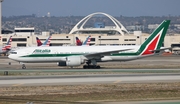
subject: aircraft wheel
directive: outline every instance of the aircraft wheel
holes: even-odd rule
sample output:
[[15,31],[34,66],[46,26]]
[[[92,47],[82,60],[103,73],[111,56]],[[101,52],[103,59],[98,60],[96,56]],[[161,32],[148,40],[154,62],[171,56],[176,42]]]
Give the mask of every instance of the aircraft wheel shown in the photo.
[[25,65],[24,67],[23,65],[22,69],[26,69]]
[[97,64],[96,69],[100,69],[100,66],[98,65]]
[[92,66],[93,69],[97,69],[97,66],[95,65]]
[[84,64],[83,69],[87,69],[88,67],[89,66],[85,65]]
[[89,64],[88,69],[92,69],[93,67],[94,66],[90,65]]
[[23,63],[22,68],[22,69],[26,69],[26,67]]

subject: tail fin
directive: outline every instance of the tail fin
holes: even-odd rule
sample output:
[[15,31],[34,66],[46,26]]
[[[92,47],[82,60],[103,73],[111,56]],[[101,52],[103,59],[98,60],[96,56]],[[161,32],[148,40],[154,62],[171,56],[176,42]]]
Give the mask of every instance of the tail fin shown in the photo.
[[42,45],[45,46],[50,46],[51,36],[51,34]]
[[36,36],[37,46],[41,46],[42,44],[41,40],[37,37]]
[[89,45],[91,40],[91,36],[88,36],[83,44],[84,45]]
[[159,50],[163,43],[164,39],[165,36],[170,23],[170,20],[164,20],[152,33],[149,37],[140,47],[138,51],[138,54],[143,55],[155,54],[154,53],[155,50]]
[[77,46],[81,46],[82,44],[82,42],[78,39],[80,38],[76,37],[76,44]]
[[4,51],[10,50],[11,48],[12,37],[11,35],[8,41],[4,47],[1,49]]

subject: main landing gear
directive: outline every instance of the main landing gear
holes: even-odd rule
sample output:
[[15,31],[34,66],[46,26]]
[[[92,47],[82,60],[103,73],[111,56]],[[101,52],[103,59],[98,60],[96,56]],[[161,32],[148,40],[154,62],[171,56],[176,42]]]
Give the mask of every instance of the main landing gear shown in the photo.
[[[102,68],[98,65],[97,64],[96,60],[89,60],[85,63],[88,65],[84,65],[83,68],[84,69],[98,69]],[[92,62],[92,66],[91,64]]]
[[85,65],[84,64],[83,69],[100,69],[100,66],[98,65]]

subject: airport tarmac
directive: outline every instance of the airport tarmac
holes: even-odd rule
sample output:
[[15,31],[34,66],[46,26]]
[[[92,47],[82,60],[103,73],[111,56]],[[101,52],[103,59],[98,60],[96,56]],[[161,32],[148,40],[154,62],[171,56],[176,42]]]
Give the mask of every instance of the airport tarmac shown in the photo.
[[[91,86],[89,91],[93,91],[90,93],[94,93],[93,89],[90,89],[94,85],[97,89],[95,91],[99,91],[99,87],[96,85],[102,84],[106,87],[107,86],[112,86],[130,84],[134,85],[135,84],[141,84],[137,86],[141,91],[141,85],[146,84],[148,86],[156,83],[158,85],[164,82],[164,88],[167,82],[171,89],[171,83],[175,86],[179,85],[180,79],[180,67],[179,60],[180,56],[155,56],[146,58],[125,62],[113,62],[99,63],[102,67],[102,69],[82,69],[82,67],[76,67],[72,69],[68,67],[60,67],[55,63],[27,63],[26,65],[27,69],[21,69],[21,65],[17,62],[11,60],[6,57],[0,57],[0,74],[2,74],[0,77],[0,88],[8,92],[12,88],[13,94],[17,94],[22,93],[19,89],[25,90],[28,89],[25,94],[29,95],[28,91],[30,88],[33,92],[36,88],[38,91],[34,94],[44,94],[42,88],[46,88],[47,92],[44,96],[48,96],[53,93],[57,92],[61,93],[62,90],[58,91],[62,86],[66,86],[65,87],[64,93],[68,93],[72,90],[67,90],[67,86],[76,89],[76,86],[80,86],[80,92],[84,87]],[[159,103],[162,104],[169,101],[141,102],[112,102],[111,101],[102,104],[150,104],[148,103],[155,104]],[[172,100],[164,104],[177,104],[180,102]],[[8,76],[4,76],[3,73],[6,71],[10,72]],[[55,89],[57,85],[59,89]],[[110,96],[114,96],[113,92]],[[7,94],[12,94],[12,91]],[[56,96],[55,94],[50,96]],[[173,83],[178,83],[176,85]],[[22,94],[23,98],[25,96]],[[116,94],[119,96],[119,94],[115,93]],[[11,63],[9,66],[9,62]],[[151,90],[155,92],[157,91]],[[173,94],[176,92],[172,92]],[[86,95],[86,90],[85,93]],[[7,95],[10,96],[12,95]],[[164,100],[166,99],[161,99]]]
[[[180,67],[179,60],[180,56],[176,56],[175,55],[171,56],[156,56],[144,58],[142,59],[125,62],[113,62],[99,63],[104,67],[101,69],[84,69],[77,67],[72,69],[65,67],[63,68],[56,65],[56,63],[28,63],[26,64],[28,68],[26,69],[21,69],[19,63],[11,60],[6,57],[0,58],[0,75],[1,73],[0,81],[1,79],[0,85],[7,86],[9,86],[17,84],[25,86],[44,85],[51,85],[49,84],[57,85],[84,84],[89,83],[93,84],[100,83],[112,83],[116,82],[121,83],[128,83],[135,82],[133,83],[154,82],[161,82],[165,81],[169,82],[171,81],[175,81],[179,82],[180,80]],[[10,76],[4,77],[3,75],[6,70]],[[8,62],[12,62],[9,66]],[[13,76],[13,74],[17,77],[9,77]],[[17,75],[22,75],[18,78]],[[115,68],[112,66],[115,66],[119,68]],[[108,66],[108,68],[105,67]],[[145,68],[142,67],[144,66]],[[5,79],[2,78],[7,78]]]
[[103,84],[122,83],[148,83],[167,82],[180,82],[180,74],[115,74],[109,75],[72,75],[54,76],[20,76],[22,77],[15,76],[10,76],[0,77],[0,87],[4,86],[9,87],[7,86],[12,86],[16,85],[21,86],[27,86],[46,85],[73,85],[96,84]]
[[[102,69],[110,68],[111,69],[127,69],[131,68],[136,69],[145,69],[150,68],[159,69],[170,68],[168,69],[175,68],[180,68],[180,55],[175,55],[169,56],[169,55],[167,56],[156,56],[144,58],[136,60],[129,61],[123,62],[100,62],[97,64],[101,65]],[[72,69],[69,67],[61,67],[57,66],[57,63],[25,63],[27,68],[26,70],[31,69],[50,69]],[[21,69],[21,64],[18,63],[20,62],[16,62],[11,60],[6,57],[0,57],[0,69]],[[74,69],[82,69],[82,66],[78,66],[80,67],[74,67]],[[8,64],[11,63],[10,65]]]

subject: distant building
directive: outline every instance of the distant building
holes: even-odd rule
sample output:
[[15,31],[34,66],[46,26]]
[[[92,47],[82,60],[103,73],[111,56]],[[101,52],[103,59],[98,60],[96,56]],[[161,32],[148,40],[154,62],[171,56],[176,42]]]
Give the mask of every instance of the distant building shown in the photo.
[[2,32],[0,33],[5,34],[12,34],[13,32],[14,31],[6,30],[2,30]]
[[148,27],[148,29],[152,30],[156,29],[159,25],[160,24],[149,24]]
[[34,27],[32,28],[15,28],[14,31],[14,35],[30,35],[28,36],[34,35],[34,29],[35,31]]
[[180,24],[174,24],[174,28],[175,27],[178,29],[180,29]]
[[144,26],[140,25],[134,25],[130,26],[126,26],[126,29],[129,31],[140,31],[144,29]]

